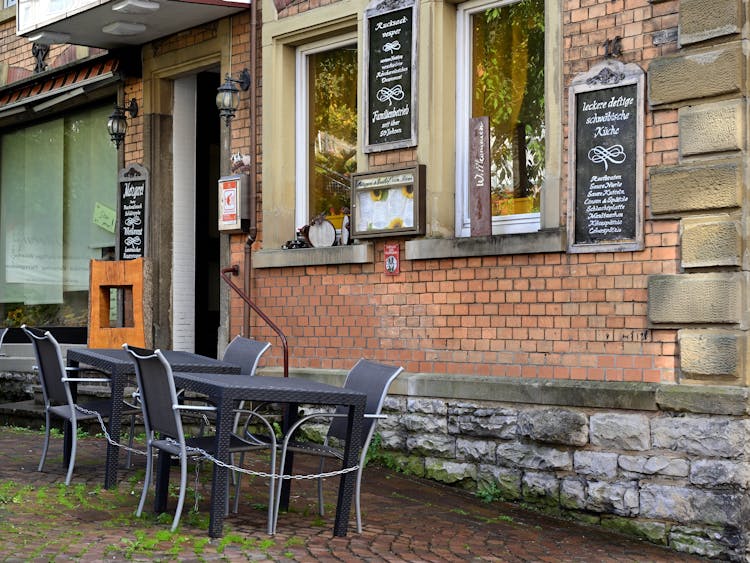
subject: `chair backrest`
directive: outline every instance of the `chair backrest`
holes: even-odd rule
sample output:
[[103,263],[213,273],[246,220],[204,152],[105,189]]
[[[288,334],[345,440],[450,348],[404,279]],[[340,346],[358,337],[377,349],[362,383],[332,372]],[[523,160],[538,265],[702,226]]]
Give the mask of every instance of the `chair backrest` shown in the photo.
[[[365,414],[374,415],[380,414],[384,400],[391,382],[403,371],[403,367],[387,365],[363,359],[359,359],[358,363],[349,371],[343,388],[364,392],[367,396]],[[328,432],[328,436],[344,440],[346,436],[346,419],[342,417],[337,417],[332,419]],[[362,429],[362,446],[368,443],[377,419],[365,418]],[[346,409],[339,407],[336,413],[345,413]]]
[[154,351],[135,347],[124,344],[123,348],[131,354],[135,362],[137,383],[139,389],[145,428],[148,436],[153,431],[175,439],[182,443],[184,439],[180,413],[174,406],[178,404],[178,400],[171,366],[158,348]]
[[9,329],[10,328],[4,327],[6,328],[0,328],[0,356],[6,356],[6,355],[3,351],[2,353],[2,348],[4,339]]
[[272,345],[267,342],[262,342],[237,335],[229,344],[225,350],[223,358],[224,361],[237,364],[241,366],[241,374],[246,375],[254,375],[261,356]]
[[59,344],[51,333],[37,328],[22,325],[21,327],[33,344],[43,394],[45,403],[55,405],[67,404],[72,405],[73,401],[69,386],[63,380],[65,373],[65,366]]

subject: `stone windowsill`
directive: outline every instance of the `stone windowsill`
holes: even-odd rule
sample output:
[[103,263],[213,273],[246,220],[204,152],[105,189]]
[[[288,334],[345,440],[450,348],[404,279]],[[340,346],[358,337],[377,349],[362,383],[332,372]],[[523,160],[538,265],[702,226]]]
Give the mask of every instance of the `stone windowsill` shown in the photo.
[[[435,238],[413,239],[406,242],[405,260],[413,260],[518,254],[527,254],[551,252],[563,252],[566,248],[566,230],[561,228],[554,228],[531,233],[484,237],[444,239]],[[373,241],[345,246],[284,250],[261,250],[253,254],[253,268],[266,268],[358,263],[369,263],[374,261],[374,246]]]
[[335,264],[370,263],[374,261],[374,248],[372,243],[336,246],[331,247],[281,250],[261,250],[252,254],[252,267],[257,268],[267,268],[322,265]]
[[554,228],[530,233],[481,237],[444,239],[414,239],[406,242],[406,259],[411,260],[425,259],[458,258],[480,256],[541,253],[550,252],[560,252],[566,250],[566,231],[562,228]]
[[16,18],[16,6],[12,6],[7,8],[0,8],[0,23],[3,23],[12,19]]

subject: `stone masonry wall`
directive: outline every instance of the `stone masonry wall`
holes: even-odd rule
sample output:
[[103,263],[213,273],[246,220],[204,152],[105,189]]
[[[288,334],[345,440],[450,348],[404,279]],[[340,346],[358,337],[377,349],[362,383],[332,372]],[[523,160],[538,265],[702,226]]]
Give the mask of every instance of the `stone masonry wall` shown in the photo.
[[651,327],[668,326],[677,328],[682,382],[747,384],[747,310],[746,205],[747,101],[746,4],[737,0],[681,0],[679,8],[678,51],[654,59],[648,73],[650,110],[656,113],[678,110],[678,161],[649,168],[650,211],[654,219],[680,219],[681,270],[675,274],[651,276],[648,282],[649,322]]
[[540,509],[629,534],[688,553],[745,561],[747,540],[741,523],[747,519],[750,469],[747,458],[748,421],[745,417],[656,410],[652,411],[600,409],[390,396],[384,410],[391,415],[378,426],[385,457],[393,466],[430,479],[476,491],[481,496],[524,502]]

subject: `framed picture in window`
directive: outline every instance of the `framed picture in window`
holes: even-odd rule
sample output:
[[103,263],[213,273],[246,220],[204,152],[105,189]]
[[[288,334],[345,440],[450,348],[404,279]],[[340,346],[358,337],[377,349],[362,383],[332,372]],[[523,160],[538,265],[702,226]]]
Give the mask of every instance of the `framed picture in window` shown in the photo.
[[367,238],[397,235],[420,235],[425,233],[425,165],[419,165],[413,167],[391,170],[356,174],[352,176],[351,227],[351,237],[356,238]]

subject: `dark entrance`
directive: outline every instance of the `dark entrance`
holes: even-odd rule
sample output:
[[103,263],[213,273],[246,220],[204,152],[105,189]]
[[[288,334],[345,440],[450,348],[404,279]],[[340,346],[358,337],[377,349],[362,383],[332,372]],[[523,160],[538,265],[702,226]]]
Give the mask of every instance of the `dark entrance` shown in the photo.
[[196,147],[195,162],[196,167],[195,266],[195,352],[207,356],[216,357],[220,309],[220,241],[218,227],[218,180],[220,176],[220,120],[215,102],[216,93],[220,83],[220,73],[204,72],[197,75]]

